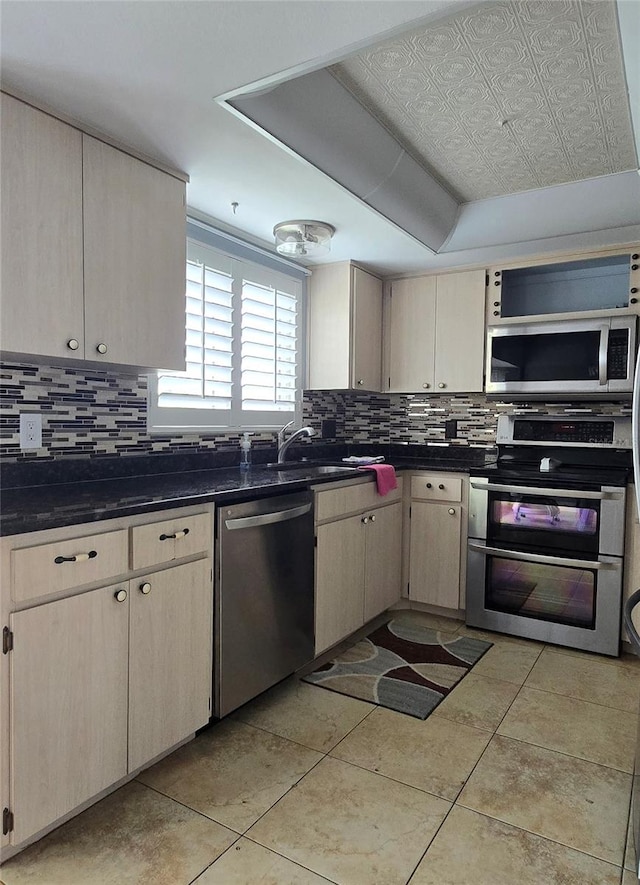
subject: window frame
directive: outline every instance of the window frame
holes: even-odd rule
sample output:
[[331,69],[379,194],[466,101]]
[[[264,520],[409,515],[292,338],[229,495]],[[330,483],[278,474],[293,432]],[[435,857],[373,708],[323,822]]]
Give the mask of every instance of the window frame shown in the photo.
[[[251,282],[283,289],[293,284],[298,306],[298,317],[296,347],[297,356],[296,391],[292,410],[260,411],[242,410],[241,392],[235,383],[231,409],[164,407],[158,405],[158,375],[173,373],[159,370],[148,375],[147,430],[150,435],[209,435],[242,432],[273,432],[289,421],[299,423],[302,417],[302,398],[306,374],[307,316],[307,278],[310,273],[307,269],[260,249],[195,219],[189,218],[187,222],[187,251],[190,243],[201,253],[217,253],[235,269],[248,268]],[[233,371],[238,375],[240,368],[241,316],[239,308],[241,303],[242,283],[232,295],[238,307],[234,325],[234,348],[232,354]]]

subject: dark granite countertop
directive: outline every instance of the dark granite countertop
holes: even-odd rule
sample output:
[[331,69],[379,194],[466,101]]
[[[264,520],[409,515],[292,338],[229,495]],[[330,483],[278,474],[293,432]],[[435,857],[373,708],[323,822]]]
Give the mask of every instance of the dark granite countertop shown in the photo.
[[[245,473],[235,464],[223,463],[237,458],[236,454],[201,457],[193,456],[155,456],[100,459],[101,464],[91,464],[76,458],[74,464],[35,464],[3,470],[0,498],[0,535],[11,535],[197,504],[235,502],[257,497],[272,496],[300,490],[315,484],[360,477],[364,471],[346,470],[318,477],[311,468],[318,463],[340,464],[340,458],[346,455],[347,447],[303,448],[292,456],[294,460],[313,454],[308,464],[309,469],[278,470],[257,462]],[[385,459],[399,470],[422,469],[469,473],[484,457],[482,450],[461,451],[455,454],[429,451],[427,447],[386,447]],[[362,454],[362,447],[349,447],[349,454]],[[368,446],[366,452],[371,455],[374,446]],[[274,456],[270,452],[258,457]]]

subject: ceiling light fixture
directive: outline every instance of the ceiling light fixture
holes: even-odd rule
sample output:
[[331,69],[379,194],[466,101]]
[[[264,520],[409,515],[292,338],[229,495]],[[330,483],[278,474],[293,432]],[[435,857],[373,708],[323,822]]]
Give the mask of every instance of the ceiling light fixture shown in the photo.
[[276,224],[273,231],[277,253],[291,256],[312,256],[324,254],[330,251],[331,239],[335,232],[335,228],[328,223],[312,220],[292,220]]

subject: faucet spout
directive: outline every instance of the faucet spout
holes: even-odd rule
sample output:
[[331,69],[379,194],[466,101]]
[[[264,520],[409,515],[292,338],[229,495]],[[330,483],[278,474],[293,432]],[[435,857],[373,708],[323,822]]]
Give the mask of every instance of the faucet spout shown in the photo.
[[310,438],[316,435],[316,431],[311,427],[308,426],[302,427],[292,433],[289,437],[285,439],[285,434],[287,429],[295,422],[291,421],[283,426],[278,433],[278,447],[277,464],[285,463],[286,452],[289,447],[296,439],[300,439],[304,436]]

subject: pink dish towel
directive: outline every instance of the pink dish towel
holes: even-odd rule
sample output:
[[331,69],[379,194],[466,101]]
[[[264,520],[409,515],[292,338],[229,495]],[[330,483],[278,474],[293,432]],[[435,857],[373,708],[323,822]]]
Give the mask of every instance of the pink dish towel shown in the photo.
[[386,464],[373,464],[371,465],[361,466],[357,469],[364,470],[375,471],[376,477],[377,491],[379,495],[383,496],[393,489],[397,488],[397,481],[394,466]]

